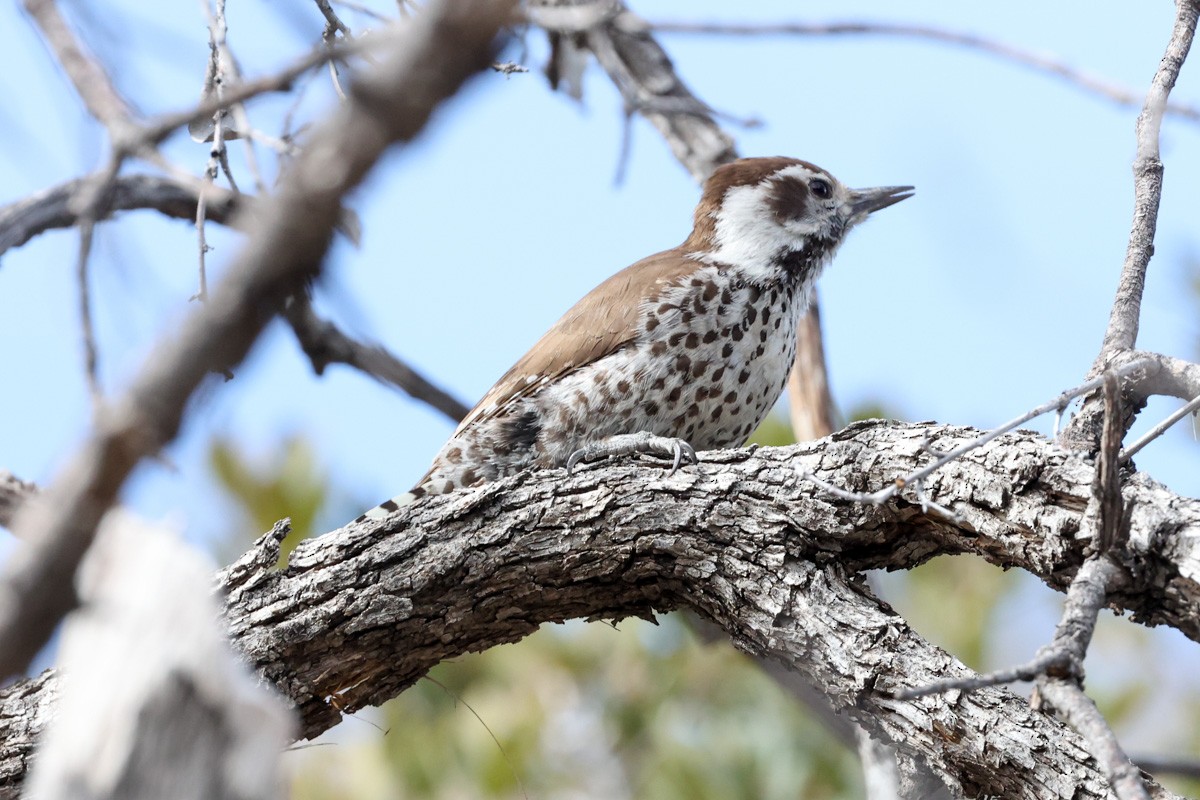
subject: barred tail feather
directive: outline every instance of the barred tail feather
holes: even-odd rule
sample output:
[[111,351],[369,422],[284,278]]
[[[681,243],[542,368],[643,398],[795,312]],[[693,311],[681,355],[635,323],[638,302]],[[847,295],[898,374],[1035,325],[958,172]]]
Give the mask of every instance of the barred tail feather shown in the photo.
[[392,498],[365,512],[356,519],[354,523],[360,523],[370,520],[380,521],[386,518],[403,507],[409,505],[427,493],[424,489],[419,486],[407,492]]

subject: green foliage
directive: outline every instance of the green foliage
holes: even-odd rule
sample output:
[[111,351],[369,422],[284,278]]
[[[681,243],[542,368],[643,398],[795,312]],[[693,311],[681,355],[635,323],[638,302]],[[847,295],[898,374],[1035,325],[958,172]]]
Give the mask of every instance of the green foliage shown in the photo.
[[257,463],[234,443],[222,438],[215,439],[209,447],[209,463],[219,484],[242,513],[247,525],[247,539],[231,542],[230,549],[239,552],[249,541],[268,530],[281,518],[291,518],[292,530],[283,543],[281,558],[285,561],[297,542],[314,534],[317,516],[326,505],[330,495],[328,477],[318,465],[315,455],[307,441],[297,436],[290,436],[279,443],[264,463]]
[[367,735],[355,744],[306,751],[296,769],[294,797],[309,800],[355,796],[538,798],[565,796],[685,799],[856,798],[862,794],[856,757],[836,742],[751,662],[726,644],[699,644],[679,617],[669,616],[657,627],[636,619],[614,626],[598,623],[549,626],[522,642],[439,666],[432,675],[442,686],[424,681],[381,709],[383,734]]
[[795,443],[795,437],[792,432],[790,424],[786,418],[777,414],[770,414],[760,425],[752,435],[749,442],[761,446],[778,447]]
[[955,655],[972,669],[985,670],[990,667],[986,659],[988,645],[996,628],[995,612],[998,606],[1016,587],[1015,574],[1002,571],[980,559],[966,556],[948,556],[935,559],[911,570],[880,577],[881,592],[913,628],[930,641]]

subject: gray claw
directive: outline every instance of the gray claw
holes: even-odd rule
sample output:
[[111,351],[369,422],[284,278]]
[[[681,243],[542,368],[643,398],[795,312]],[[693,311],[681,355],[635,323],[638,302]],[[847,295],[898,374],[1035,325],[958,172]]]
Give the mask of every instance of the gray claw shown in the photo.
[[690,463],[699,463],[694,450],[690,444],[680,439],[673,440],[673,464],[668,476],[669,477],[674,475],[680,466],[685,456]]

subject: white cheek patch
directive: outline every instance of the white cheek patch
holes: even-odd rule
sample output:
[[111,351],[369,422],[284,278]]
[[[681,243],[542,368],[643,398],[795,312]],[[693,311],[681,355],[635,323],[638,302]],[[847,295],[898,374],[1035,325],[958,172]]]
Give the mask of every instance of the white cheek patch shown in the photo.
[[794,237],[807,237],[817,233],[822,229],[822,225],[809,217],[809,215],[798,219],[789,219],[783,223],[783,228]]
[[714,261],[737,265],[751,271],[761,269],[767,274],[772,258],[781,251],[795,246],[797,238],[804,235],[803,231],[792,230],[779,224],[766,205],[768,187],[762,184],[732,187],[725,195],[720,210],[715,216],[715,248],[707,255]]

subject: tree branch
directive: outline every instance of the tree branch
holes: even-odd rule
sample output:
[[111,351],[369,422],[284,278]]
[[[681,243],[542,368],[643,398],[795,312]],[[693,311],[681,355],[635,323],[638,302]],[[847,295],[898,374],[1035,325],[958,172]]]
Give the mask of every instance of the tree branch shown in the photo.
[[[1125,357],[1136,345],[1146,273],[1152,256],[1162,190],[1163,165],[1160,159],[1159,137],[1162,119],[1169,96],[1192,44],[1200,8],[1198,0],[1176,0],[1177,13],[1171,36],[1135,126],[1137,148],[1134,164],[1134,213],[1125,257],[1103,342],[1088,376],[1097,375]],[[1060,443],[1069,448],[1093,453],[1099,445],[1104,418],[1103,402],[1098,393],[1093,393],[1059,436]],[[1125,413],[1121,432],[1127,432],[1144,403],[1146,394],[1128,392],[1121,398]],[[1189,400],[1200,392],[1193,391],[1181,396]]]
[[[776,36],[802,36],[825,37],[850,36],[882,36],[925,40],[977,51],[1040,72],[1060,78],[1090,94],[1105,98],[1121,106],[1136,106],[1138,97],[1132,90],[1076,68],[1065,62],[1037,52],[968,32],[928,26],[878,22],[839,22],[817,23],[790,22],[766,23],[670,21],[645,21],[647,28],[657,33],[753,37]],[[1182,103],[1167,103],[1165,111],[1194,123],[1200,121],[1200,108]]]
[[47,800],[128,800],[170,797],[174,800],[273,800],[279,796],[281,752],[293,735],[294,720],[286,704],[254,675],[230,648],[211,589],[211,562],[183,542],[175,531],[153,527],[122,511],[107,515],[79,576],[79,590],[88,612],[71,616],[62,633],[58,659],[64,675],[53,721],[38,748],[27,796]]
[[0,527],[10,527],[20,505],[37,492],[39,488],[33,483],[22,480],[6,470],[0,470]]
[[811,295],[808,311],[799,322],[797,334],[797,352],[795,362],[789,376],[787,391],[792,432],[798,442],[821,438],[830,434],[836,429],[836,417],[832,395],[830,390],[824,350],[820,309],[815,288]]
[[[52,187],[0,208],[0,255],[11,249],[22,246],[38,235],[51,230],[70,228],[78,222],[78,214],[71,204],[89,178],[79,178]],[[116,177],[111,192],[97,208],[97,221],[117,212],[142,209],[156,210],[165,216],[190,222],[195,219],[198,188],[175,179],[143,174]],[[208,219],[229,225],[240,204],[248,199],[218,187],[209,187]]]
[[1146,270],[1152,255],[1162,189],[1163,167],[1160,157],[1159,139],[1162,120],[1168,100],[1193,41],[1200,5],[1194,0],[1176,0],[1177,15],[1169,42],[1152,83],[1136,125],[1137,150],[1133,166],[1135,199],[1133,220],[1125,260],[1100,354],[1096,363],[1097,370],[1102,369],[1107,358],[1117,351],[1132,349],[1136,343]]
[[715,121],[711,108],[696,97],[678,76],[669,57],[640,20],[620,2],[551,5],[544,0],[536,0],[528,5],[527,12],[532,22],[551,32],[583,36],[583,41],[620,92],[629,111],[642,114],[662,135],[677,159],[697,181],[703,181],[717,167],[737,158],[733,140]]
[[95,431],[64,472],[36,502],[26,504],[17,523],[28,531],[29,546],[17,552],[4,567],[4,591],[0,599],[0,677],[22,670],[73,602],[71,579],[99,520],[138,461],[174,438],[189,398],[206,374],[238,364],[287,295],[294,294],[317,274],[341,212],[341,197],[363,178],[391,142],[411,139],[423,126],[434,108],[469,76],[491,63],[491,43],[511,6],[481,1],[433,4],[415,19],[388,59],[360,79],[347,103],[313,133],[312,141],[285,176],[275,198],[262,206],[256,229],[207,304],[192,313],[179,336],[160,345],[126,395],[98,420]]
[[[300,709],[303,735],[313,737],[357,709],[382,702],[409,686],[439,661],[522,638],[547,621],[639,616],[687,605],[722,627],[741,649],[795,668],[839,710],[876,736],[920,757],[944,780],[967,796],[1107,798],[1107,785],[1081,738],[1002,689],[901,702],[892,693],[970,672],[923,640],[849,574],[876,568],[909,568],[937,554],[974,553],[1000,566],[1022,568],[1064,591],[1085,559],[1090,541],[1078,539],[1093,480],[1093,467],[1032,433],[1011,433],[959,459],[931,478],[927,489],[938,503],[954,508],[960,524],[920,512],[920,504],[903,495],[879,507],[835,499],[798,477],[804,471],[862,491],[885,484],[928,460],[924,441],[946,451],[979,435],[975,429],[875,421],[855,424],[821,441],[792,447],[704,453],[700,464],[668,477],[660,467],[623,463],[565,474],[561,469],[536,472],[409,506],[380,523],[353,525],[300,544],[282,570],[276,565],[286,526],[280,526],[219,576],[235,645]],[[1126,499],[1133,504],[1126,573],[1135,577],[1108,600],[1148,625],[1169,624],[1200,642],[1200,502],[1179,497],[1141,475],[1126,482]]]
[[461,421],[469,411],[469,407],[431,382],[423,375],[393,355],[385,347],[367,345],[352,339],[331,323],[317,316],[308,297],[302,294],[289,300],[284,314],[304,352],[309,358],[315,372],[320,376],[331,363],[342,363],[360,370],[382,383],[393,386],[414,398],[431,406],[456,422]]

